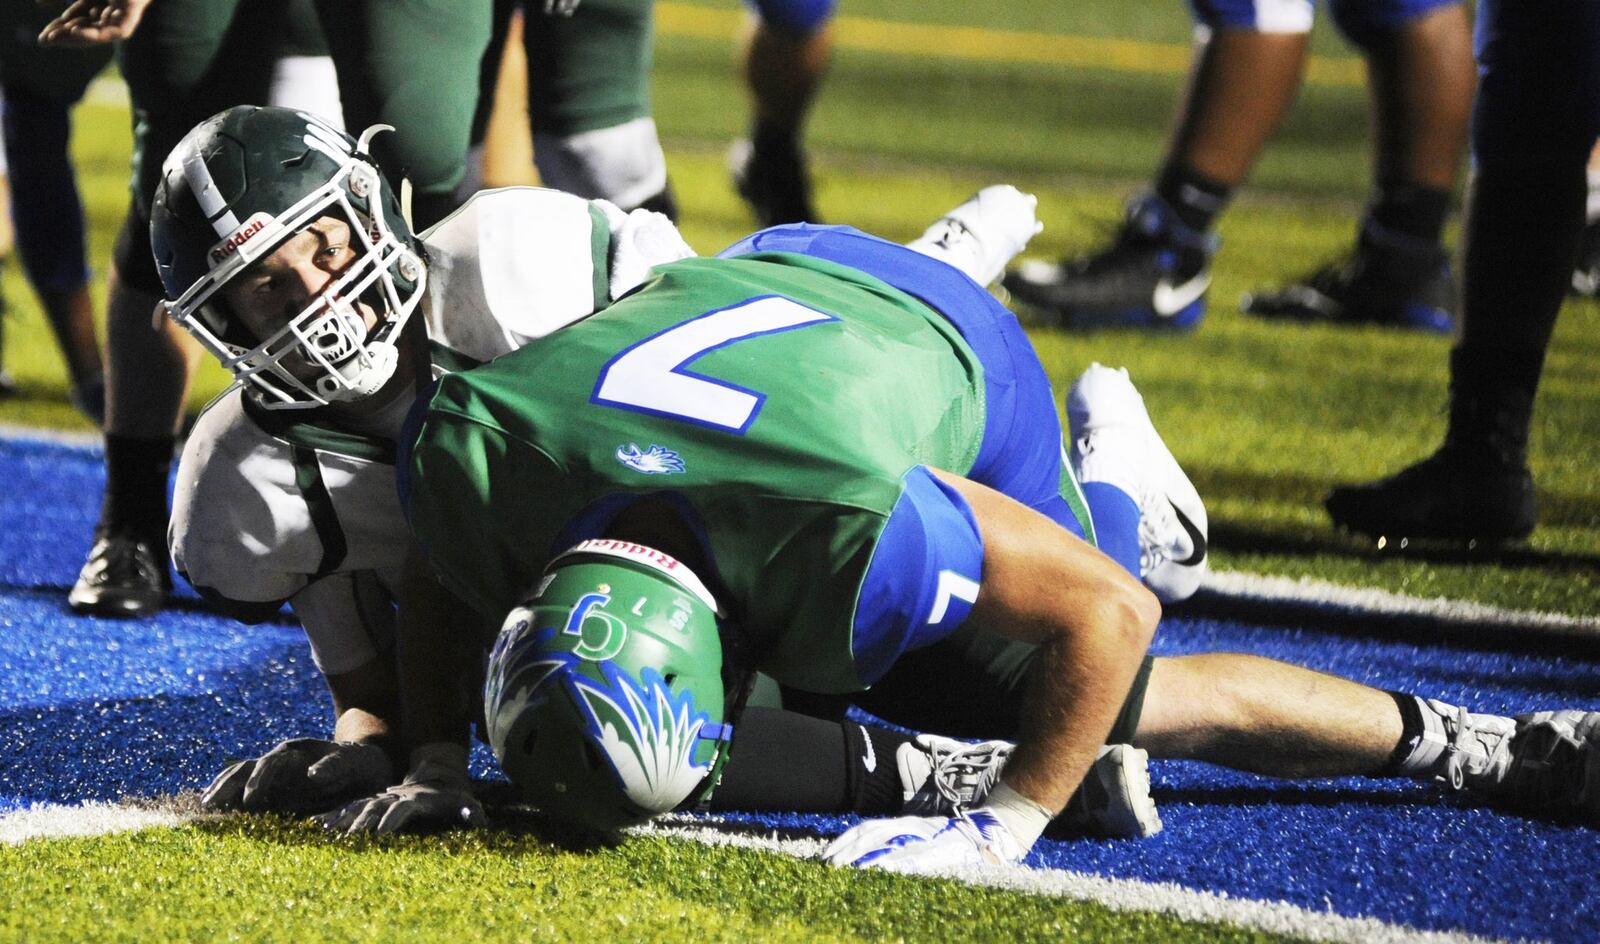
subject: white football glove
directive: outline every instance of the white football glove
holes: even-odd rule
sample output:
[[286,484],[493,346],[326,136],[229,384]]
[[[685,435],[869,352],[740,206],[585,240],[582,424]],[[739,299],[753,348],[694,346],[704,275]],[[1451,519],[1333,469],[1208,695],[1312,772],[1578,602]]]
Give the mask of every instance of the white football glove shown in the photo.
[[607,218],[611,237],[610,268],[608,288],[612,299],[618,298],[645,282],[653,266],[696,256],[696,252],[686,243],[676,226],[664,214],[644,209],[636,209],[627,213],[605,200],[593,200],[593,204],[599,207]]
[[936,221],[916,240],[907,244],[908,248],[941,260],[965,273],[980,285],[987,285],[997,279],[1009,263],[1044,226],[1036,218],[1037,198],[1009,185],[995,185],[986,188]]
[[394,768],[385,750],[373,744],[300,738],[281,742],[260,758],[237,762],[224,770],[205,790],[200,801],[205,810],[235,810],[293,812],[322,812],[358,796],[371,794],[393,781]]
[[984,809],[958,812],[954,817],[904,817],[864,821],[836,838],[822,853],[822,859],[830,865],[878,868],[905,873],[941,873],[983,866],[1012,865],[1021,862],[1027,852],[997,817]]
[[355,833],[365,832],[390,833],[406,829],[428,829],[462,827],[478,828],[486,825],[486,817],[481,804],[473,794],[465,771],[453,765],[430,760],[424,760],[415,764],[402,783],[374,796],[359,800],[315,818],[322,826],[335,831]]

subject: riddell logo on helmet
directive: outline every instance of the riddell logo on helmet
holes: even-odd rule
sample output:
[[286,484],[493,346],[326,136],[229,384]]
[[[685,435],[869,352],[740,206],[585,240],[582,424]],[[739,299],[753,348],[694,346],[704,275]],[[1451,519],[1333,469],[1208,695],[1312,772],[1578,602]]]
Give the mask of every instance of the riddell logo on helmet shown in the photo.
[[646,546],[630,542],[611,539],[589,539],[570,549],[574,552],[589,551],[609,552],[618,556],[637,558],[652,563],[669,572],[676,570],[681,565],[678,561],[667,554]]
[[209,257],[212,267],[220,265],[236,254],[242,246],[265,229],[271,217],[263,212],[258,212],[231,234],[212,247],[209,252]]

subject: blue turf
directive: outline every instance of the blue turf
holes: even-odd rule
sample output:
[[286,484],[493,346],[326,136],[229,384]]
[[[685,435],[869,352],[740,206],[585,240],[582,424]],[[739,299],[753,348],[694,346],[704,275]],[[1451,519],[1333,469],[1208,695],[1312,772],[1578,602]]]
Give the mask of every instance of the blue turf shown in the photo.
[[[100,621],[72,616],[61,598],[81,562],[101,488],[99,454],[93,450],[0,439],[0,665],[0,812],[38,801],[67,803],[165,793],[204,785],[228,758],[255,755],[285,737],[325,732],[330,721],[323,687],[298,629],[285,623],[250,627],[185,606],[147,622]],[[1537,822],[1464,805],[1424,785],[1398,781],[1335,780],[1296,784],[1211,770],[1195,763],[1152,764],[1165,832],[1145,841],[1041,841],[1029,863],[1195,888],[1445,931],[1577,942],[1600,940],[1600,906],[1591,879],[1600,863],[1600,833],[1582,827]],[[1487,710],[1507,712],[1538,707],[1600,708],[1600,664],[1594,658],[1533,652],[1501,652],[1346,635],[1320,629],[1325,619],[1256,626],[1219,618],[1182,617],[1165,620],[1155,648],[1162,655],[1230,648],[1300,662],[1384,687],[1417,691]],[[772,815],[743,818],[772,827],[837,832],[849,818]],[[488,772],[480,749],[475,768]]]

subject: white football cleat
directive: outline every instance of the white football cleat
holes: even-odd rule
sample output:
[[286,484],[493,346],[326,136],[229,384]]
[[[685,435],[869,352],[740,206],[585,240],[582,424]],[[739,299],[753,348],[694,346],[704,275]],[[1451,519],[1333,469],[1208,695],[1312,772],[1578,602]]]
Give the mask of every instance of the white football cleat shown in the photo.
[[1125,369],[1111,369],[1094,362],[1073,384],[1066,402],[1071,440],[1070,462],[1081,483],[1105,482],[1127,493],[1139,505],[1140,578],[1163,603],[1175,603],[1190,598],[1199,587],[1207,567],[1207,517],[1200,496],[1158,434],[1149,417],[1141,395],[1132,384]]
[[1432,776],[1453,789],[1474,792],[1507,809],[1537,814],[1576,815],[1590,824],[1600,825],[1600,712],[1565,710],[1531,712],[1514,718],[1477,713],[1434,699],[1418,701],[1424,713],[1425,732],[1406,765],[1411,776]]
[[997,279],[1009,263],[1044,226],[1036,218],[1037,198],[1009,185],[995,185],[986,188],[936,221],[916,240],[907,244],[908,248],[941,260],[963,272],[980,285],[988,285]]
[[[980,805],[993,789],[1015,746],[1010,742],[997,740],[971,744],[942,736],[923,734],[897,748],[896,761],[902,788],[904,814],[948,816]],[[1143,838],[1162,830],[1162,822],[1150,793],[1147,751],[1124,744],[1103,746],[1079,788],[1052,822],[1052,829],[1076,835],[1118,838]]]

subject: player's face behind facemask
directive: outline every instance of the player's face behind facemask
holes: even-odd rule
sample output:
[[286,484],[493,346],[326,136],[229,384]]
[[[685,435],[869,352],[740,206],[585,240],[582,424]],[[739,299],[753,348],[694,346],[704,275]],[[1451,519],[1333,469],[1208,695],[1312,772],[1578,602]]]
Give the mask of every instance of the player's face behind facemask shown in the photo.
[[622,541],[592,539],[556,557],[525,603],[509,613],[490,657],[484,700],[490,742],[503,768],[527,801],[549,814],[596,830],[610,831],[641,822],[709,794],[725,760],[733,726],[727,724],[717,609],[702,583],[681,563],[652,549]]
[[396,373],[401,328],[423,298],[425,267],[394,195],[366,152],[369,139],[385,126],[370,129],[357,141],[304,112],[246,106],[225,111],[194,128],[168,157],[152,207],[151,244],[169,300],[167,312],[198,339],[268,409],[296,409],[360,400],[378,392]]
[[379,342],[378,332],[392,323],[385,315],[394,308],[379,282],[381,268],[362,262],[370,257],[360,239],[360,231],[339,213],[319,217],[223,285],[209,304],[222,307],[221,320],[242,325],[252,342],[234,371],[244,381],[262,374],[256,386],[333,402],[354,399],[362,392],[372,393],[395,372],[396,344]]

